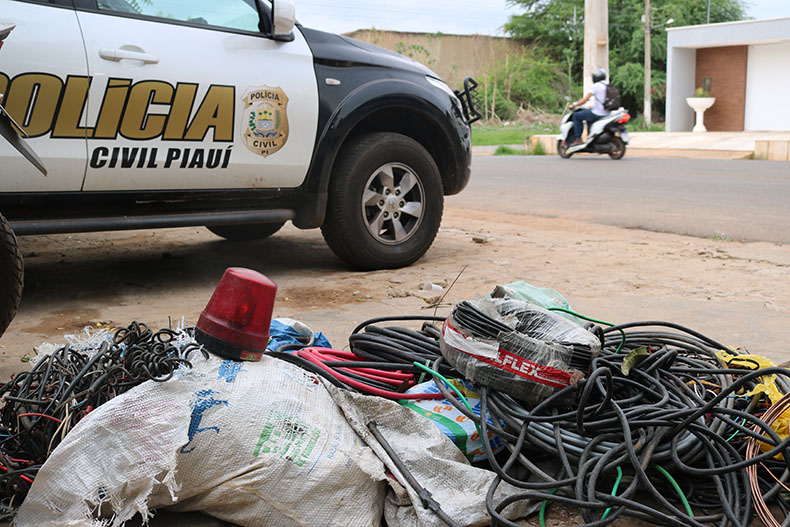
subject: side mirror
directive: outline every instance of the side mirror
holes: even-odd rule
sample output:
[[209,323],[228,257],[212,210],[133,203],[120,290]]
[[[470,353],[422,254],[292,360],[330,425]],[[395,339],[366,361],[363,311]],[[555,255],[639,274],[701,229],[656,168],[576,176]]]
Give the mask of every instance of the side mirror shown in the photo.
[[295,39],[292,32],[295,24],[295,6],[293,0],[272,0],[272,37],[274,40],[287,41]]

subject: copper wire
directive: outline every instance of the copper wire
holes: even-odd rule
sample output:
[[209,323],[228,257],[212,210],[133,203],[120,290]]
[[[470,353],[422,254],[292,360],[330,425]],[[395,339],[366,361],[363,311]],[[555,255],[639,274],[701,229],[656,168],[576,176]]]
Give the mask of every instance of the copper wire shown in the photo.
[[[757,464],[750,466],[746,469],[748,476],[756,513],[762,522],[768,527],[781,527],[782,523],[777,520],[770,510],[763,497],[759,484],[757,473]],[[777,419],[781,416],[790,405],[790,394],[785,394],[765,412],[762,418],[764,422],[770,426]],[[747,442],[746,455],[747,460],[752,459],[759,454],[761,442],[755,439],[750,437]],[[753,430],[759,434],[760,430],[757,425],[753,425]],[[769,471],[770,474],[776,479],[774,475]],[[783,483],[783,487],[787,488]]]

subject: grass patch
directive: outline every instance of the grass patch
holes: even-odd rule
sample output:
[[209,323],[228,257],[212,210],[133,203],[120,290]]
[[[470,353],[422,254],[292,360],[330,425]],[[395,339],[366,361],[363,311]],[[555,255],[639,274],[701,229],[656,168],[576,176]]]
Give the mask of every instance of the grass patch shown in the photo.
[[534,147],[525,149],[511,147],[506,145],[502,145],[498,146],[493,155],[546,155],[546,151],[541,143],[536,143]]
[[503,145],[499,145],[495,151],[493,155],[497,156],[502,155],[528,155],[528,152],[526,150],[519,148],[514,148],[509,146]]
[[627,127],[634,131],[662,132],[665,131],[665,123],[652,123],[648,126],[646,125],[644,117],[641,113],[635,118],[631,119],[627,125]]
[[537,134],[551,134],[559,132],[559,126],[554,121],[560,122],[558,117],[550,122],[537,122],[529,124],[515,123],[511,123],[507,125],[503,123],[493,124],[475,124],[472,128],[472,146],[520,144],[524,144],[530,136]]
[[505,127],[501,126],[479,126],[473,127],[472,134],[472,146],[492,145],[523,144],[527,137],[527,133],[524,128],[515,126]]

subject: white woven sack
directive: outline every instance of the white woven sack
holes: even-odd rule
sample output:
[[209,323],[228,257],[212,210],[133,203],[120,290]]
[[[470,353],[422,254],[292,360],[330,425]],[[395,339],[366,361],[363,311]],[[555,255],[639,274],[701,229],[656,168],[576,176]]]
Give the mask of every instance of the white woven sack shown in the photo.
[[[265,357],[259,363],[241,363],[214,358],[195,360],[194,368],[180,370],[173,379],[162,384],[149,381],[99,407],[80,422],[45,462],[16,518],[15,525],[24,527],[120,525],[138,512],[147,518],[150,510],[167,506],[180,511],[198,510],[243,527],[313,525],[347,527],[380,525],[386,484],[383,465],[349,425],[321,382],[312,374],[285,362]],[[93,519],[99,512],[111,520]]]
[[[437,515],[424,507],[414,489],[398,484],[406,480],[370,431],[367,424],[374,421],[384,437],[422,487],[429,491],[447,515],[459,525],[468,526],[490,525],[491,519],[486,510],[485,499],[487,491],[496,477],[494,472],[474,467],[452,441],[433,423],[415,412],[392,401],[377,397],[371,397],[336,388],[330,385],[328,389],[348,421],[384,462],[398,481],[391,481],[384,512],[386,523],[389,527],[447,527]],[[523,518],[536,509],[535,503],[520,500],[506,509],[503,515],[509,519]],[[509,496],[520,493],[521,489],[502,482],[494,496],[495,504]]]

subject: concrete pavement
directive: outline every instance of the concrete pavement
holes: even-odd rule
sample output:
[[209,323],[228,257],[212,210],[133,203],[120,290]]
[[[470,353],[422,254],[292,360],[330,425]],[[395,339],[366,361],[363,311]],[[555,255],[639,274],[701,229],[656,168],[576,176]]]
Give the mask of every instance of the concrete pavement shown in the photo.
[[[663,151],[669,157],[697,157],[692,154],[703,154],[703,157],[718,154],[737,156],[741,158],[756,156],[760,146],[772,147],[776,144],[784,144],[785,148],[784,158],[775,160],[787,160],[787,144],[790,140],[790,132],[707,132],[703,133],[685,132],[636,132],[631,134],[631,142],[629,146],[632,150],[654,150]],[[771,159],[767,153],[761,157]],[[683,155],[670,155],[674,153]]]
[[[785,161],[790,161],[790,131],[786,132],[707,132],[703,133],[685,132],[628,132],[631,139],[627,149],[630,155],[654,157],[725,159],[745,159],[749,158]],[[540,142],[547,153],[556,154],[557,134],[532,136],[527,143],[528,149]],[[475,146],[472,155],[492,155],[497,146]],[[518,147],[522,145],[512,145]]]

